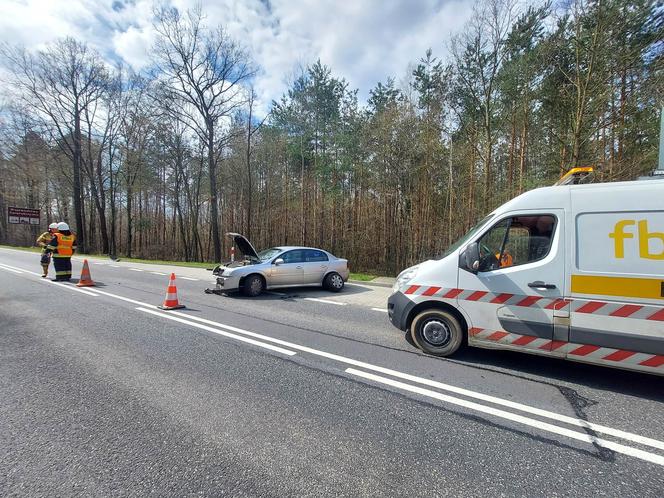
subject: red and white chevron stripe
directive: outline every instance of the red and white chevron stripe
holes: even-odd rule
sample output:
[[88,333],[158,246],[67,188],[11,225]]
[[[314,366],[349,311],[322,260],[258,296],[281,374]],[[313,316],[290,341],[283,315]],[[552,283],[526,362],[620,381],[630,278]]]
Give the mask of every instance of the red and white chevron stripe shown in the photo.
[[553,352],[565,354],[569,359],[578,359],[591,362],[598,362],[620,364],[626,366],[636,366],[654,369],[658,372],[664,371],[664,355],[637,352],[591,345],[552,340],[500,331],[477,328],[470,328],[469,335],[473,340],[487,341],[545,352]]
[[657,321],[664,321],[664,307],[648,305],[642,305],[624,304],[600,301],[577,300],[505,293],[493,293],[486,291],[471,290],[421,285],[410,285],[403,294],[417,296],[423,296],[441,299],[454,299],[487,303],[492,304],[525,307],[537,307],[552,310],[565,310],[575,313],[592,314],[622,318],[630,318]]

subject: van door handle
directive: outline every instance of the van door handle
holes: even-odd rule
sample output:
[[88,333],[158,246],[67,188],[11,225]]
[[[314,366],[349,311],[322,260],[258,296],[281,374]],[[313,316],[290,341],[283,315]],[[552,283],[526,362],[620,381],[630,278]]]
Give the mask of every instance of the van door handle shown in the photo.
[[528,286],[532,288],[543,289],[555,289],[557,285],[553,284],[549,284],[545,283],[542,281],[535,281],[527,284]]

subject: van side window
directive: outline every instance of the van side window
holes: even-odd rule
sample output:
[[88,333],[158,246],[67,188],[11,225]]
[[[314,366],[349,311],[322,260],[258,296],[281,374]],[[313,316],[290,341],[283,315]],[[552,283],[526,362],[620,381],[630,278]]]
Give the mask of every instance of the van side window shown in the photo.
[[480,261],[480,271],[487,271],[530,263],[542,259],[547,256],[550,250],[556,222],[556,217],[548,215],[533,215],[512,217],[501,220],[479,239]]

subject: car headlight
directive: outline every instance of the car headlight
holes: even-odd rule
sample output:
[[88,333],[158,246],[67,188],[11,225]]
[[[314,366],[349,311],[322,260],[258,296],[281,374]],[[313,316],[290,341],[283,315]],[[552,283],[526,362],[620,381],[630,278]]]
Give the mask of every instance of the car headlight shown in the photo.
[[393,288],[394,293],[404,285],[415,277],[419,269],[419,265],[417,265],[406,269],[399,274]]

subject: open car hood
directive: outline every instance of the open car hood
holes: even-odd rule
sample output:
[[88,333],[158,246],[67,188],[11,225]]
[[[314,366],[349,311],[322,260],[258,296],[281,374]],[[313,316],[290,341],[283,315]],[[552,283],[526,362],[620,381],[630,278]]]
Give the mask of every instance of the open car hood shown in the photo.
[[259,259],[256,251],[249,241],[242,235],[237,233],[227,233],[226,235],[233,238],[234,246],[244,255],[250,258],[258,260]]

